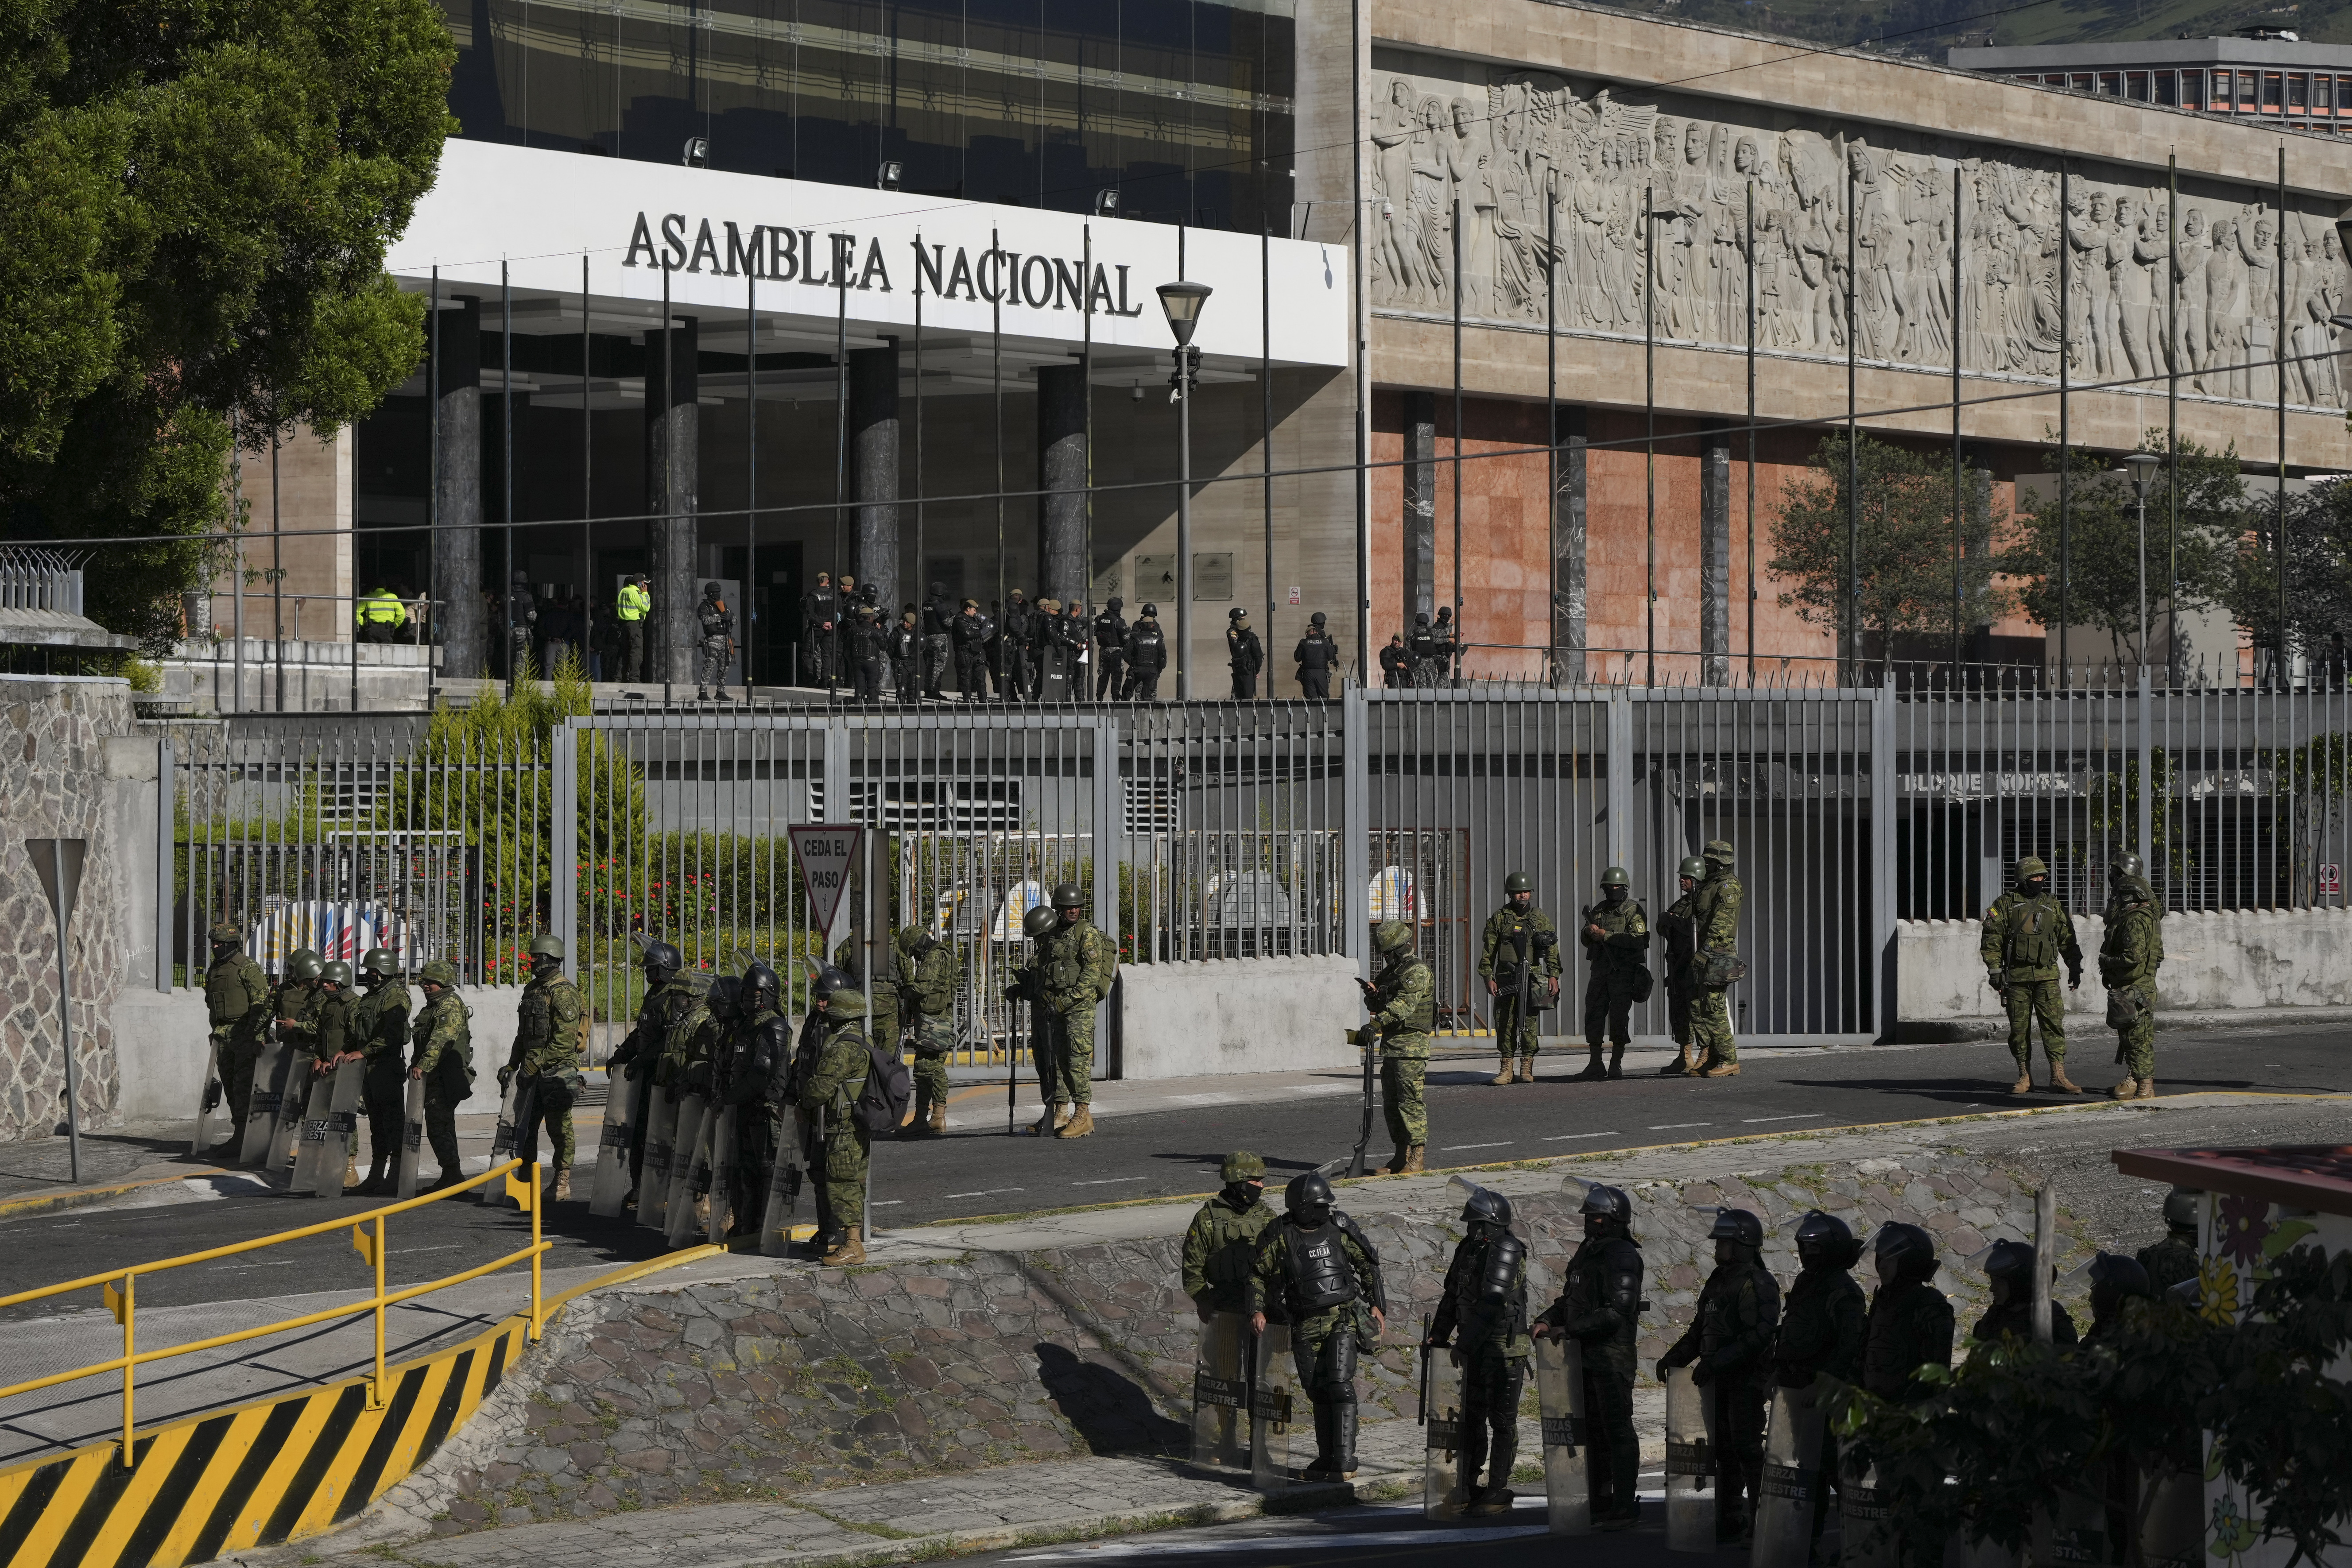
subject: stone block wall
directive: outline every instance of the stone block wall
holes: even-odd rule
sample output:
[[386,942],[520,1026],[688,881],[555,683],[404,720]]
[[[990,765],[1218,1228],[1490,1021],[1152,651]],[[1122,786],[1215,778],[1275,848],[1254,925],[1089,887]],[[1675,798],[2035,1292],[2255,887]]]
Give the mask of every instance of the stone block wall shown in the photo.
[[[978,1251],[842,1272],[745,1259],[735,1277],[666,1287],[659,1277],[574,1300],[467,1426],[388,1497],[371,1530],[452,1533],[499,1523],[699,1501],[776,1496],[874,1479],[1089,1454],[1185,1453],[1198,1321],[1176,1285],[1180,1235],[1041,1252]],[[1686,1326],[1712,1259],[1706,1236],[1718,1203],[1754,1209],[1765,1219],[1768,1263],[1785,1282],[1796,1269],[1789,1237],[1804,1211],[1822,1206],[1864,1230],[1895,1218],[1926,1224],[1955,1263],[1997,1235],[2031,1236],[2032,1192],[2013,1175],[1956,1157],[1782,1167],[1709,1181],[1651,1181],[1630,1185],[1650,1274],[1640,1343],[1643,1372]],[[1392,1313],[1387,1345],[1360,1364],[1366,1420],[1414,1415],[1418,1324],[1436,1308],[1444,1269],[1459,1235],[1460,1192],[1451,1185],[1402,1208],[1374,1186],[1342,1194],[1384,1259]],[[1531,1247],[1530,1308],[1549,1304],[1580,1232],[1581,1186],[1564,1191],[1555,1173],[1498,1174]],[[1981,1306],[1981,1279],[1948,1279],[1964,1331]]]

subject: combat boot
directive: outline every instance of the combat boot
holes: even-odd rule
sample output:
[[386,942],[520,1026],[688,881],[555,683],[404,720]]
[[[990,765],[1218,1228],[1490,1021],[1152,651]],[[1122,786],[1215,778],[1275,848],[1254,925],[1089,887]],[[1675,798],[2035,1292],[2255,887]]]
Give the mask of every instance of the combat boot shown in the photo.
[[1659,1076],[1694,1076],[1696,1070],[1690,1047],[1686,1044],[1678,1047],[1678,1055],[1675,1059],[1658,1069]]
[[1609,1079],[1622,1079],[1622,1064],[1626,1047],[1622,1045],[1613,1045],[1612,1048],[1606,1075]]
[[1032,1135],[1041,1137],[1054,1135],[1056,1130],[1066,1119],[1067,1108],[1059,1102],[1046,1106],[1037,1122],[1033,1126]]
[[1531,1083],[1536,1082],[1535,1067],[1535,1059],[1532,1056],[1520,1058],[1517,1075],[1518,1081]]
[[1078,1105],[1067,1121],[1057,1130],[1055,1135],[1061,1139],[1078,1139],[1088,1135],[1096,1129],[1089,1105]]
[[2151,1100],[2157,1097],[2155,1080],[2152,1076],[2137,1079],[2137,1089],[2135,1099]]
[[354,1195],[366,1196],[382,1195],[387,1190],[384,1177],[385,1159],[382,1156],[375,1156],[373,1160],[367,1177],[354,1188]]
[[709,1227],[710,1196],[706,1193],[695,1195],[693,1209],[693,1228],[697,1234],[707,1234]]
[[1395,1174],[1405,1173],[1411,1163],[1411,1146],[1400,1142],[1391,1160],[1381,1168],[1384,1173]]
[[2067,1077],[2062,1061],[2052,1065],[2050,1086],[2053,1091],[2078,1095],[2086,1092]]
[[2021,1064],[2017,1078],[2008,1091],[2014,1095],[2024,1095],[2032,1091],[2032,1084],[2030,1069]]
[[1515,1081],[1515,1058],[1507,1054],[1501,1057],[1499,1069],[1496,1075],[1489,1080],[1491,1085],[1497,1086],[1507,1085]]
[[455,1185],[463,1179],[462,1175],[457,1170],[451,1168],[445,1168],[439,1173],[436,1181],[429,1186],[424,1189],[424,1194],[438,1192]]
[[930,1106],[928,1125],[928,1135],[933,1137],[943,1136],[947,1130],[947,1117],[944,1100],[934,1100]]
[[912,1116],[895,1131],[898,1138],[909,1140],[926,1136],[929,1110],[929,1090],[918,1085]]
[[558,1202],[568,1202],[572,1200],[572,1173],[568,1166],[557,1167],[552,1199]]
[[867,1261],[859,1226],[852,1226],[846,1228],[835,1247],[823,1254],[819,1260],[822,1266],[837,1268],[861,1265]]
[[355,1155],[347,1155],[346,1166],[341,1184],[346,1192],[357,1187],[362,1184],[356,1168]]
[[1425,1144],[1412,1144],[1407,1151],[1403,1174],[1424,1173]]
[[1516,1495],[1507,1487],[1498,1484],[1478,1489],[1474,1500],[1465,1510],[1466,1515],[1486,1516],[1509,1512],[1515,1504]]
[[1601,1079],[1607,1078],[1607,1071],[1602,1061],[1602,1051],[1601,1047],[1592,1045],[1590,1048],[1590,1058],[1585,1068],[1572,1078],[1570,1081],[1582,1081]]
[[2138,1097],[2137,1079],[2127,1077],[2117,1081],[2110,1089],[2110,1097],[2116,1101],[2126,1101]]
[[1709,1079],[1726,1078],[1739,1075],[1740,1068],[1737,1061],[1714,1060],[1699,1076]]

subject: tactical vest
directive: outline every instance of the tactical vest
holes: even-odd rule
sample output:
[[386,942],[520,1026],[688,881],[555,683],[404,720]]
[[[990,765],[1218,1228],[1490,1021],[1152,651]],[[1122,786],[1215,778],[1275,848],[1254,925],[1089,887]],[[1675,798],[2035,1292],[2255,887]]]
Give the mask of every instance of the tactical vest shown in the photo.
[[1341,1246],[1343,1234],[1338,1224],[1328,1221],[1310,1235],[1293,1226],[1286,1228],[1286,1259],[1288,1272],[1290,1305],[1294,1311],[1304,1313],[1318,1312],[1356,1300],[1360,1293],[1355,1273]]
[[2007,953],[2011,966],[2022,969],[2055,968],[2061,956],[2058,930],[2060,910],[2054,900],[2047,897],[2021,900],[2009,911]]
[[1465,1326],[1465,1340],[1511,1339],[1525,1331],[1526,1304],[1524,1289],[1515,1289],[1522,1281],[1520,1272],[1527,1255],[1526,1244],[1508,1233],[1488,1239],[1479,1267],[1466,1274],[1457,1286],[1454,1304],[1456,1321]]
[[1268,1216],[1262,1205],[1254,1205],[1248,1211],[1236,1212],[1221,1198],[1211,1203],[1208,1230],[1208,1253],[1202,1274],[1211,1285],[1237,1287],[1245,1283],[1253,1271],[1255,1244]]
[[[1417,955],[1409,953],[1404,961],[1383,971],[1376,984],[1383,998],[1392,997],[1402,990],[1412,965],[1427,966]],[[1434,1027],[1434,998],[1433,990],[1398,1026],[1400,1033],[1428,1034]]]

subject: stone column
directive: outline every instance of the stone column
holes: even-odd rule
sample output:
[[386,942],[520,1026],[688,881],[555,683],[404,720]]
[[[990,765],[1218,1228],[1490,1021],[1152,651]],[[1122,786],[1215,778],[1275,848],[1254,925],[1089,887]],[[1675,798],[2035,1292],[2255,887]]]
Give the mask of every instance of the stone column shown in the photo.
[[1066,603],[1087,598],[1090,576],[1086,557],[1087,486],[1091,462],[1086,441],[1087,367],[1083,363],[1041,368],[1038,372],[1038,481],[1041,491],[1038,523],[1038,593]]
[[1557,488],[1552,498],[1550,520],[1551,569],[1551,638],[1562,679],[1575,684],[1586,680],[1588,493],[1587,415],[1583,406],[1560,406],[1553,439],[1556,448]]
[[695,605],[701,596],[698,568],[698,334],[696,318],[674,318],[669,331],[646,333],[646,492],[648,573],[654,603],[648,636],[653,641],[648,664],[657,679],[672,683],[690,683],[694,677]]
[[1416,616],[1434,614],[1435,504],[1437,483],[1434,393],[1410,392],[1403,395],[1403,529],[1402,567],[1402,629],[1410,638]]
[[[438,383],[439,467],[433,510],[432,584],[444,679],[469,679],[485,673],[489,666],[480,551],[482,449],[480,359],[481,307],[478,299],[466,298],[458,309],[443,310],[438,324]],[[339,612],[348,626],[351,610],[347,605]]]
[[1726,425],[1712,420],[1701,426],[1700,611],[1701,683],[1710,685],[1727,685],[1730,679],[1731,621],[1730,612],[1731,535],[1730,450]]
[[898,612],[900,430],[898,352],[895,339],[881,348],[850,352],[848,367],[851,497],[855,504],[850,570],[861,586],[872,584],[885,626],[897,623]]

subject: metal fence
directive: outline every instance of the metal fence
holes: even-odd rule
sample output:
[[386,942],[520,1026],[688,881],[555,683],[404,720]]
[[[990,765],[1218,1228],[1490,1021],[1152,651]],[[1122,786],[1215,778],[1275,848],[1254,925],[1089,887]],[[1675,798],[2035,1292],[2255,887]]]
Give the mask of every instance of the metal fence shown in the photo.
[[[2142,682],[2075,689],[1568,687],[1487,682],[1454,689],[1345,692],[1338,701],[1055,709],[782,710],[507,716],[229,721],[173,763],[177,826],[162,868],[184,964],[215,918],[238,921],[266,966],[299,944],[352,957],[380,942],[413,963],[446,957],[470,983],[519,984],[521,950],[538,930],[565,933],[605,1047],[636,1008],[641,941],[674,941],[695,966],[731,971],[760,956],[800,995],[810,967],[829,958],[863,975],[899,928],[924,924],[949,941],[962,967],[954,1023],[966,1065],[1025,1055],[1016,1008],[1003,999],[1026,909],[1076,881],[1128,964],[1366,954],[1370,921],[1407,920],[1437,973],[1441,1032],[1465,1037],[1490,1027],[1478,941],[1507,870],[1528,870],[1563,932],[1570,971],[1549,1033],[1580,1034],[1584,962],[1570,934],[1605,866],[1623,864],[1654,920],[1674,900],[1675,863],[1712,837],[1733,841],[1747,889],[1736,1024],[1751,1041],[1875,1038],[1891,1026],[1895,922],[1979,914],[2025,854],[2042,855],[2069,907],[2095,912],[2116,857],[2137,850],[2173,910],[2341,907],[2352,698],[2340,690],[2165,689]],[[839,926],[815,931],[786,831],[800,823],[854,823],[871,829]],[[1663,993],[1636,1015],[1645,1035],[1664,1029]]]

